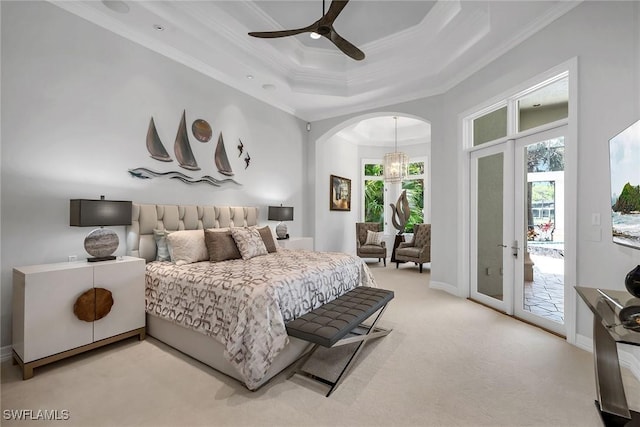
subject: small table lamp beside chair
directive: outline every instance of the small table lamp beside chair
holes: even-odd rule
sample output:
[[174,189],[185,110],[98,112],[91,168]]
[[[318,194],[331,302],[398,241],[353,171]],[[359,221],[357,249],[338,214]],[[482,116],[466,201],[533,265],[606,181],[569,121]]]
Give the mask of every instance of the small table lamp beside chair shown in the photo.
[[395,258],[399,262],[396,262],[396,268],[398,268],[400,261],[414,262],[419,265],[419,270],[422,274],[423,264],[424,263],[430,262],[431,230],[431,224],[415,224],[414,227],[413,239],[409,242],[401,242],[396,250]]
[[357,255],[362,258],[378,258],[378,263],[381,259],[386,267],[386,262],[387,250],[385,241],[383,239],[383,233],[381,230],[381,224],[376,222],[361,222],[356,224],[356,243]]

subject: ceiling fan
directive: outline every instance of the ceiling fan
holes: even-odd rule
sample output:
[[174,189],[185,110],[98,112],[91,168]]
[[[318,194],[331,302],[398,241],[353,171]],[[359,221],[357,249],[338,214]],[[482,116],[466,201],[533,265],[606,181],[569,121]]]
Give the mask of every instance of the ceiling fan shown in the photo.
[[328,11],[325,13],[325,1],[323,0],[323,16],[312,24],[306,27],[297,29],[277,31],[259,32],[248,32],[250,36],[261,38],[274,38],[290,36],[306,32],[315,33],[318,37],[323,36],[329,40],[344,53],[355,60],[361,60],[365,58],[365,54],[358,48],[338,34],[333,27],[333,23],[347,4],[349,0],[333,0]]

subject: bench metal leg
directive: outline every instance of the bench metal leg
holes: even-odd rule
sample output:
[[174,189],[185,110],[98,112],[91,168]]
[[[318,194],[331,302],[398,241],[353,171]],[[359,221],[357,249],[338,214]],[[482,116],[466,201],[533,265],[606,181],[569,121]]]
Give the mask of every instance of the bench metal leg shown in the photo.
[[318,348],[320,344],[315,344],[311,350],[300,362],[294,371],[290,374],[289,379],[296,374],[302,375],[330,386],[330,389],[326,395],[327,398],[338,386],[343,380],[367,341],[388,335],[392,330],[376,327],[376,325],[386,309],[387,304],[380,309],[373,323],[369,326],[363,325],[359,325],[356,329],[361,328],[366,333],[359,333],[355,329],[350,333],[357,335],[344,338],[334,344],[331,348],[354,343],[359,342],[359,344],[350,357],[347,363],[342,370],[335,382],[326,379],[310,373],[302,369],[309,359]]

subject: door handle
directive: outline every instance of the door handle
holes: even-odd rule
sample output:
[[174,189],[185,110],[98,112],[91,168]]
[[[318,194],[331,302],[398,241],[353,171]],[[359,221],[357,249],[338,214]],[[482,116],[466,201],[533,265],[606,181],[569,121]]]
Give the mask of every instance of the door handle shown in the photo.
[[518,253],[519,249],[518,242],[519,241],[515,240],[514,239],[513,244],[511,247],[513,251],[512,254],[515,258],[518,258]]
[[506,247],[508,246],[503,244],[498,244],[497,247],[507,248]]

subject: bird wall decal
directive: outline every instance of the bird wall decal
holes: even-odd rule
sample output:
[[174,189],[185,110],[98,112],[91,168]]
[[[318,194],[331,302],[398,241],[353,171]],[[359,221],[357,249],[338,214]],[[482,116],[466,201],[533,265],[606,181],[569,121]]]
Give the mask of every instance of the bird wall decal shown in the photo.
[[241,140],[239,138],[239,143],[237,147],[239,151],[239,153],[238,157],[240,157],[243,153],[244,146]]

